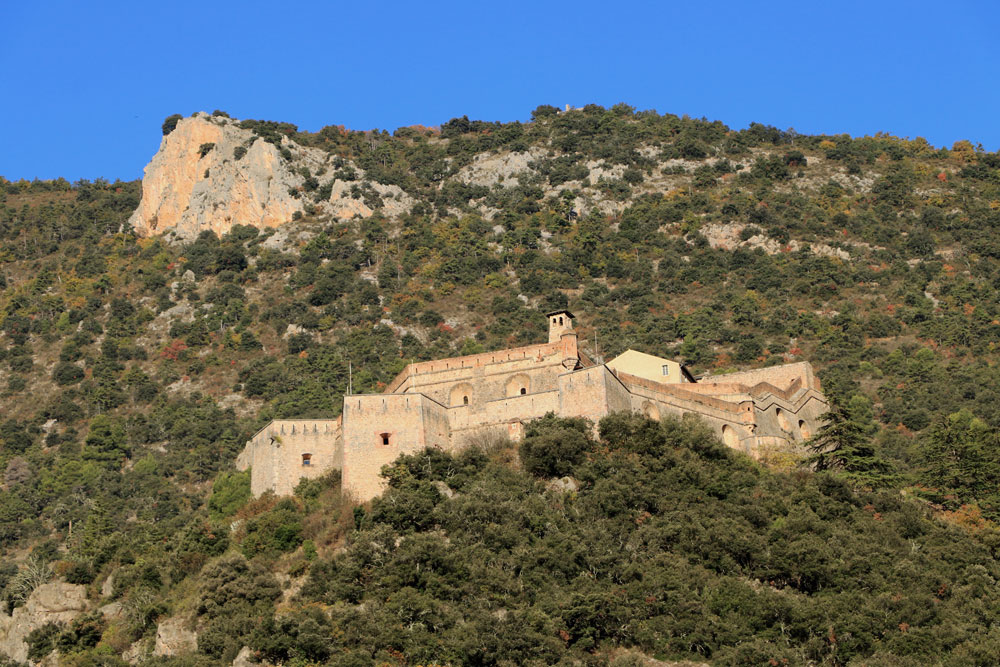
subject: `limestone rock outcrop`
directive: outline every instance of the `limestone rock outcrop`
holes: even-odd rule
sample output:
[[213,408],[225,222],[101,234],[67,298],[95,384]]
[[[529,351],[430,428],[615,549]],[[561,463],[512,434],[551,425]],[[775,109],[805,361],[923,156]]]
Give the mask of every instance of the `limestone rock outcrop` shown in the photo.
[[197,647],[197,635],[194,631],[187,629],[185,620],[181,618],[168,618],[161,621],[158,626],[153,654],[157,656],[172,656],[195,651]]
[[4,655],[18,662],[27,662],[28,647],[25,640],[32,631],[50,622],[61,623],[69,623],[79,614],[87,609],[86,587],[62,582],[51,582],[40,586],[33,591],[23,606],[15,608],[10,616],[0,612],[0,655]]
[[129,221],[136,232],[146,236],[172,230],[181,238],[193,238],[207,228],[220,235],[236,224],[247,224],[259,227],[271,227],[289,221],[295,212],[303,210],[303,202],[290,194],[289,189],[301,185],[303,178],[288,167],[274,144],[255,138],[253,133],[228,120],[199,115],[179,121],[175,129],[163,138],[159,150],[145,170],[142,185],[142,200]]
[[[141,202],[128,222],[140,236],[150,236],[170,231],[180,239],[190,240],[206,229],[221,235],[238,224],[267,228],[285,224],[311,204],[317,212],[339,219],[368,218],[377,208],[389,216],[406,213],[415,202],[397,186],[365,181],[365,172],[346,160],[354,180],[337,180],[338,166],[345,166],[345,161],[318,149],[301,146],[283,136],[280,146],[261,138],[232,119],[200,113],[179,121],[171,132],[163,137],[159,150],[144,170]],[[302,188],[309,174],[329,189],[330,195],[321,201]]]

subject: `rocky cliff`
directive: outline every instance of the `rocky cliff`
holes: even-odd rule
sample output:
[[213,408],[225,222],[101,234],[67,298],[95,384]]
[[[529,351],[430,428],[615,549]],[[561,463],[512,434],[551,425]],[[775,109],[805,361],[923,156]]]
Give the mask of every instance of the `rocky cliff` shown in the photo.
[[25,641],[30,632],[50,622],[59,623],[68,623],[87,608],[86,587],[59,582],[52,582],[40,586],[33,591],[23,606],[15,608],[10,616],[0,613],[0,656],[4,655],[17,662],[27,661],[28,647]]
[[[284,224],[311,205],[318,211],[340,219],[371,216],[375,210],[350,183],[333,178],[335,157],[321,151],[300,146],[283,136],[279,144],[264,139],[232,119],[200,113],[178,122],[173,130],[163,137],[158,151],[144,170],[141,203],[128,222],[143,237],[171,231],[179,239],[192,239],[205,229],[221,235],[237,224],[266,228]],[[380,196],[376,199],[388,216],[404,212],[412,206],[412,200],[396,186],[370,183],[365,185]],[[314,175],[329,187],[321,191],[330,194],[322,199],[304,196],[306,179]],[[348,161],[339,160],[340,167],[345,161],[357,177],[364,178],[364,172]]]

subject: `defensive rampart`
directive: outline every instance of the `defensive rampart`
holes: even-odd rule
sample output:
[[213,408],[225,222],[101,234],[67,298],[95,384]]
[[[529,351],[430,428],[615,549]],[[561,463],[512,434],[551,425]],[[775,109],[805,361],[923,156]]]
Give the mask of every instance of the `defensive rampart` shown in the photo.
[[[764,451],[793,448],[814,433],[828,405],[810,365],[804,362],[708,378],[698,382],[675,362],[630,351],[633,366],[644,373],[641,377],[601,364],[595,365],[579,351],[570,313],[561,310],[549,314],[549,343],[408,365],[381,394],[345,395],[342,416],[339,420],[276,420],[252,438],[237,462],[241,468],[253,467],[252,490],[256,496],[270,489],[279,494],[290,493],[301,478],[318,476],[331,468],[341,468],[344,491],[360,501],[370,500],[385,489],[380,470],[403,454],[413,454],[429,447],[452,450],[480,438],[503,434],[515,441],[523,437],[525,423],[551,413],[564,417],[583,417],[596,423],[608,414],[623,411],[640,412],[653,419],[692,413],[699,415],[727,445],[759,458]],[[682,370],[659,380],[650,378],[672,364]]]
[[273,421],[255,434],[246,444],[236,463],[238,470],[251,469],[251,491],[255,497],[269,490],[279,495],[290,494],[301,479],[318,477],[333,469],[343,469],[343,442],[340,419],[332,420],[293,419]]

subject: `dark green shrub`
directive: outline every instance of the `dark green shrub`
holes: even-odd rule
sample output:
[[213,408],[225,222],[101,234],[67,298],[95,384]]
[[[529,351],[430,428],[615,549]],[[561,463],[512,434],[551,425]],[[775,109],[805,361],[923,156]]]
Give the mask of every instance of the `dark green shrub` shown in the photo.
[[212,493],[209,499],[208,506],[213,515],[217,517],[227,517],[233,514],[251,498],[250,475],[250,470],[240,472],[223,472],[215,480],[212,487]]
[[64,362],[60,362],[54,369],[52,375],[53,379],[58,385],[63,386],[74,384],[83,379],[85,375],[84,370],[74,363]]
[[28,659],[34,661],[39,661],[56,648],[56,642],[63,630],[63,626],[54,622],[49,622],[31,631],[24,640],[28,647]]
[[562,477],[570,474],[574,466],[582,462],[587,452],[592,448],[594,443],[589,436],[590,426],[586,420],[578,419],[564,419],[551,416],[530,423],[519,449],[520,460],[525,469],[532,474],[541,477]]
[[65,578],[67,582],[73,584],[86,585],[93,582],[95,575],[92,565],[88,562],[82,561],[76,561],[70,567],[65,574]]
[[282,499],[273,509],[246,522],[246,534],[242,543],[242,551],[247,558],[258,556],[273,557],[295,549],[302,543],[302,516],[295,502],[290,499]]
[[183,119],[183,116],[179,114],[173,114],[166,118],[162,125],[162,130],[163,136],[167,136],[175,129],[179,121]]

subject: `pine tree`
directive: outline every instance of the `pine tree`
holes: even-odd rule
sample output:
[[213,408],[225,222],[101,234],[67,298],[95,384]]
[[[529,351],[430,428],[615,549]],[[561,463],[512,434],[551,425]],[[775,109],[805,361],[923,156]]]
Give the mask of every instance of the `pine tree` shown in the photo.
[[829,470],[837,473],[858,486],[871,487],[883,486],[892,482],[895,477],[892,466],[877,453],[872,441],[877,428],[873,420],[870,401],[862,395],[851,396],[846,407],[835,407],[824,416],[825,423],[810,443],[814,453],[808,460],[816,471]]
[[935,420],[928,430],[924,456],[926,462],[922,477],[931,486],[957,491],[963,496],[980,498],[988,496],[997,488],[998,482],[996,473],[997,451],[997,435],[987,424],[973,415],[969,410],[963,410]]

